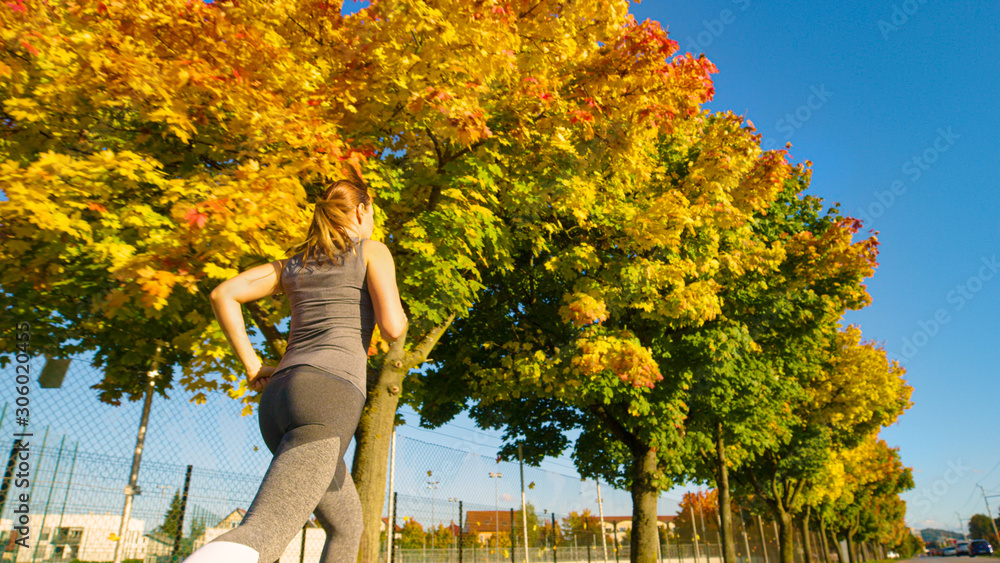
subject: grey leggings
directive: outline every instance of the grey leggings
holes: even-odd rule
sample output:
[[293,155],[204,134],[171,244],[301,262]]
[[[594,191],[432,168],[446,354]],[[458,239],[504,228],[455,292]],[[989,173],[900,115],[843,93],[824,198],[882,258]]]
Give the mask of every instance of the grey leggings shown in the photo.
[[361,503],[343,457],[358,423],[365,401],[361,392],[347,380],[306,365],[297,365],[285,369],[271,377],[261,397],[259,412],[260,429],[266,445],[274,455],[257,493],[240,525],[211,540],[241,543],[259,552],[259,563],[276,562],[309,518],[309,513],[314,513],[327,535],[320,562],[324,563],[339,562],[356,563],[362,528]]

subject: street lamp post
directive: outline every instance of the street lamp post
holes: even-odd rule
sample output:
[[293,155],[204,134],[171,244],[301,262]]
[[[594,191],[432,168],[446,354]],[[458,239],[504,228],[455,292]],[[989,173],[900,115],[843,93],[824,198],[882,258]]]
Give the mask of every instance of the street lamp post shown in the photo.
[[[165,504],[165,494],[168,489],[171,488],[170,485],[160,484],[156,484],[157,488],[161,491],[161,504]],[[170,511],[167,510],[163,513],[165,514]]]
[[[431,544],[432,550],[435,546],[435,538],[436,532],[435,528],[434,507],[434,491],[438,489],[439,481],[429,479],[427,482],[428,483],[428,487],[431,491]],[[433,475],[430,469],[427,473],[429,478]]]
[[495,523],[496,527],[495,542],[495,560],[499,563],[499,520],[498,497],[498,480],[503,477],[501,472],[490,472],[488,477],[495,479]]

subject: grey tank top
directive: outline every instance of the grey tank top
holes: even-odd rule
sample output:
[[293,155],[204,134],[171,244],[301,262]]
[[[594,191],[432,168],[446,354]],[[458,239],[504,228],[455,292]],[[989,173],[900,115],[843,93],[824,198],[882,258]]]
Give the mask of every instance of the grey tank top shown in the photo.
[[354,238],[354,253],[347,249],[342,265],[325,258],[321,265],[313,256],[307,264],[303,264],[304,252],[296,254],[287,261],[282,271],[280,284],[290,303],[291,309],[289,344],[274,373],[296,365],[308,365],[348,380],[366,397],[366,380],[367,352],[375,325],[374,309],[367,287],[363,250],[365,239]]

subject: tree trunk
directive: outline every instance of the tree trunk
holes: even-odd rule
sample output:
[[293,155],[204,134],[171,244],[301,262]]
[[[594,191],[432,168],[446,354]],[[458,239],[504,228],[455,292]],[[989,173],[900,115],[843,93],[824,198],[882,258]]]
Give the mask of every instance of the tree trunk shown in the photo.
[[377,563],[379,557],[381,520],[386,492],[387,464],[389,448],[404,377],[410,369],[424,363],[435,345],[454,319],[454,314],[442,324],[435,327],[407,353],[404,348],[405,336],[392,342],[375,381],[368,381],[367,400],[355,433],[356,446],[351,472],[362,506],[363,529],[357,563]]
[[779,507],[775,512],[778,517],[779,531],[779,555],[780,563],[795,563],[794,558],[794,527],[791,514],[783,508]]
[[849,559],[849,563],[858,563],[858,560],[856,550],[856,546],[853,539],[853,533],[848,531],[845,535],[847,543],[847,552]]
[[379,554],[380,523],[386,491],[386,462],[398,403],[406,370],[397,367],[387,359],[379,376],[379,384],[368,390],[367,401],[355,433],[356,447],[352,467],[352,474],[362,506],[363,530],[358,559],[359,563],[377,563]]
[[811,506],[807,506],[805,511],[801,519],[800,531],[802,536],[802,540],[804,563],[812,563],[811,544],[809,534],[809,522],[811,510]]
[[653,477],[658,464],[657,450],[646,447],[640,447],[633,452],[635,468],[631,493],[633,502],[633,526],[630,540],[631,552],[631,563],[657,563],[658,532],[657,525],[657,505],[659,490],[653,483]]
[[820,527],[819,533],[820,541],[821,548],[823,552],[823,563],[830,563],[829,552],[829,547],[827,539],[827,533],[825,525],[825,519],[821,514],[821,518],[819,519]]
[[840,539],[835,532],[831,531],[828,533],[830,534],[829,538],[833,540],[833,544],[836,549],[837,558],[839,563],[848,563],[847,558],[844,553],[840,541]]
[[730,490],[728,479],[728,468],[726,463],[725,446],[722,436],[722,423],[718,422],[716,428],[716,451],[718,500],[720,523],[720,532],[724,563],[737,563],[733,527],[733,523],[731,507]]

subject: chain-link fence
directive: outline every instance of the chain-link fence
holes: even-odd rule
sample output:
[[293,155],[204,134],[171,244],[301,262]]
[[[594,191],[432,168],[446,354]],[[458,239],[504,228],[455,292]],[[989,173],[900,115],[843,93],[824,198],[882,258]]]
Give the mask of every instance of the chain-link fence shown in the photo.
[[[217,393],[201,405],[190,403],[191,394],[179,389],[152,399],[139,465],[133,467],[143,408],[142,400],[115,406],[101,403],[92,387],[101,377],[85,358],[73,358],[60,385],[43,389],[33,377],[30,389],[30,419],[22,421],[13,398],[0,407],[0,453],[6,460],[0,511],[0,561],[37,562],[114,561],[116,548],[125,562],[179,562],[193,550],[240,523],[272,458],[260,436],[256,413],[242,417],[239,403]],[[517,462],[503,462],[468,451],[397,436],[391,486],[395,503],[385,502],[381,560],[387,563],[617,562],[629,560],[631,509],[627,493],[603,485],[604,508],[598,504],[595,483],[582,481],[576,476],[525,466],[522,470],[527,513],[521,514],[521,469]],[[660,515],[660,559],[665,563],[720,563],[718,527],[712,516],[695,522],[693,531],[677,531],[673,515]],[[737,552],[742,562],[762,563],[778,562],[774,523],[747,515],[737,518]],[[280,562],[318,562],[326,533],[310,521],[289,545]],[[127,525],[122,526],[131,471],[139,471]],[[33,358],[30,373],[40,374],[46,359]],[[387,529],[394,529],[392,555],[387,557]],[[821,545],[817,536],[811,547],[816,558]],[[599,533],[603,511],[605,534]]]

